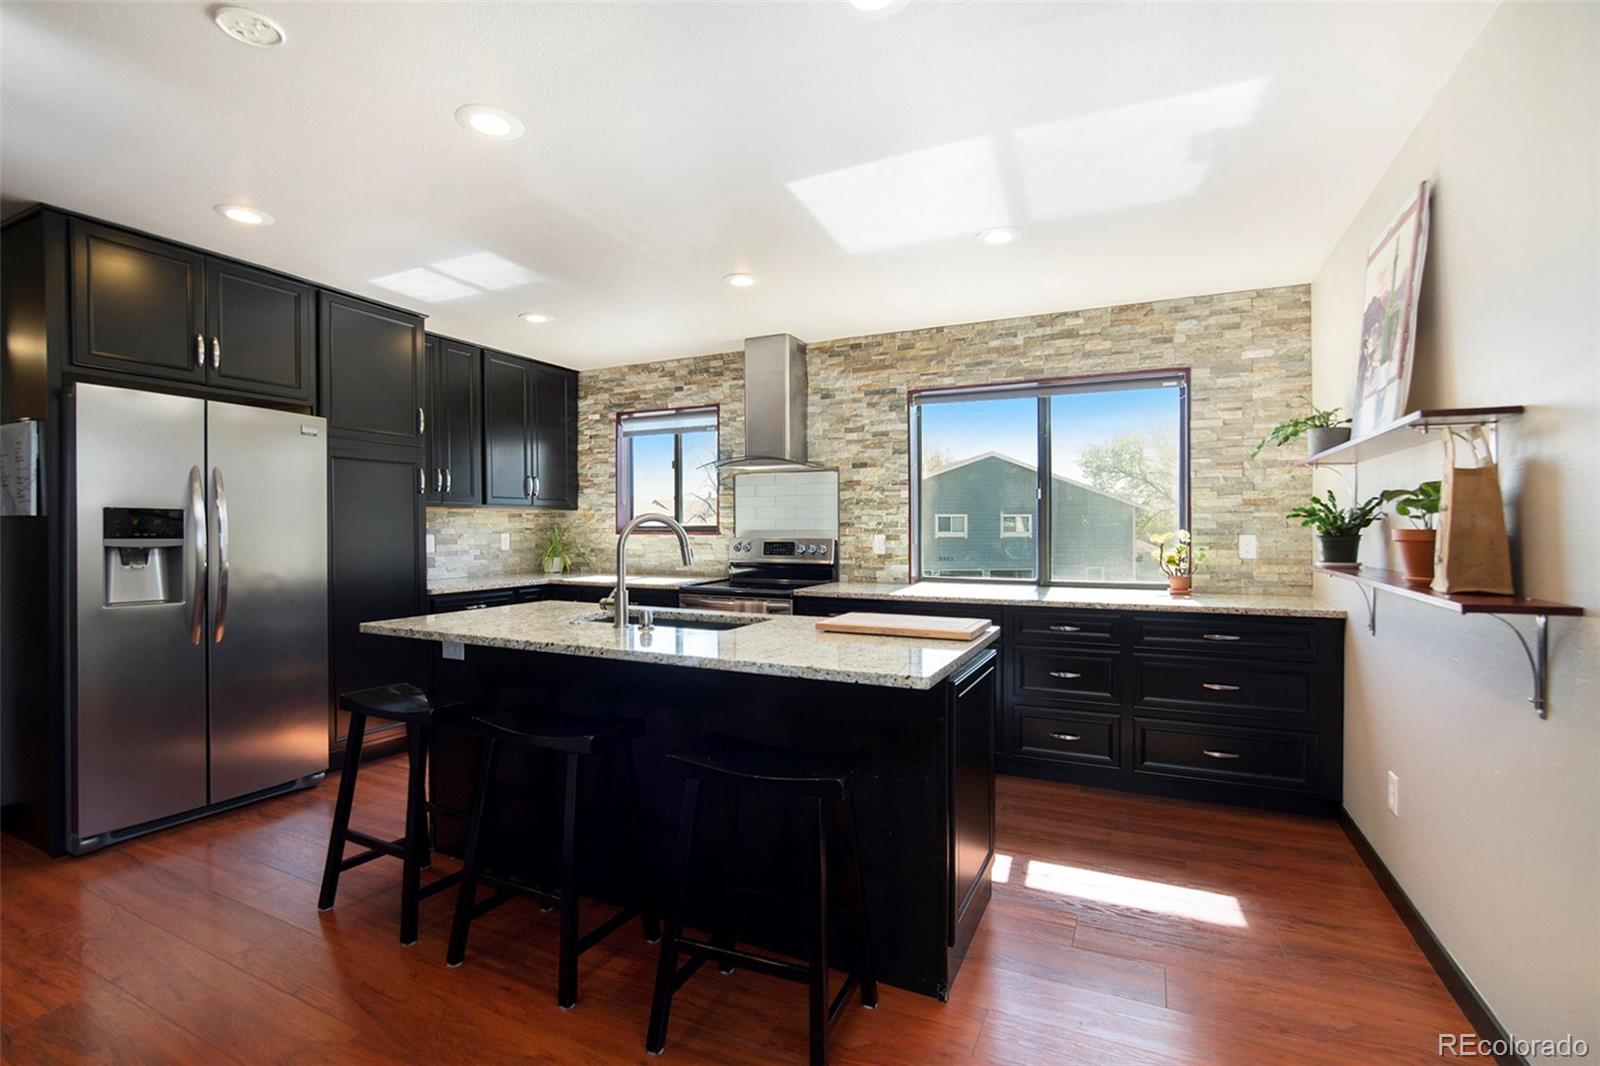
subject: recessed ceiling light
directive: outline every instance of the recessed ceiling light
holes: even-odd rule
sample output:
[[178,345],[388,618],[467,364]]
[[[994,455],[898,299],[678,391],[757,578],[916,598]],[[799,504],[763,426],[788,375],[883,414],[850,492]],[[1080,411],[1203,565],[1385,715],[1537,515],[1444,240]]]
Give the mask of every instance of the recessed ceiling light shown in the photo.
[[894,14],[905,8],[910,0],[847,0],[852,7],[864,14],[882,17]]
[[979,240],[988,245],[997,246],[1008,244],[1016,240],[1018,236],[1018,231],[1009,227],[996,227],[982,230],[976,235]]
[[746,288],[754,286],[759,283],[759,278],[754,274],[739,272],[726,274],[722,280],[731,286],[738,288]]
[[524,124],[514,115],[502,109],[482,104],[468,104],[456,110],[455,117],[462,126],[483,137],[498,140],[510,140],[521,136],[525,131]]
[[272,216],[260,210],[243,205],[231,204],[219,204],[214,206],[214,211],[233,222],[250,226],[263,226],[273,224],[274,220]]
[[241,7],[224,6],[217,9],[213,15],[214,22],[229,38],[252,47],[269,48],[281,46],[286,40],[286,33],[280,24],[268,17]]
[[532,324],[543,324],[553,321],[552,316],[543,313],[533,312],[524,312],[518,316],[522,321]]

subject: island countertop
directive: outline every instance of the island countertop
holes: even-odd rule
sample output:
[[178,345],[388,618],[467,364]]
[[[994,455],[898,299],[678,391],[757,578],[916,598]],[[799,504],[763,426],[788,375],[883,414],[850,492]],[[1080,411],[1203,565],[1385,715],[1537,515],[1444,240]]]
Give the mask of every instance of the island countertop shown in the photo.
[[654,663],[685,667],[919,690],[930,689],[965,665],[999,637],[999,628],[992,625],[972,641],[931,640],[819,632],[814,618],[772,615],[733,630],[707,630],[672,626],[674,618],[749,619],[725,612],[659,610],[651,632],[632,624],[621,631],[600,620],[594,604],[545,601],[361,623],[362,633],[515,650]]
[[1042,587],[1030,584],[924,581],[911,584],[868,582],[834,582],[796,589],[796,598],[888,600],[927,603],[932,614],[939,604],[1008,607],[1026,606],[1112,610],[1142,610],[1166,612],[1316,618],[1345,618],[1347,612],[1318,603],[1309,596],[1289,596],[1248,593],[1196,593],[1187,597],[1176,597],[1157,589],[1094,587]]

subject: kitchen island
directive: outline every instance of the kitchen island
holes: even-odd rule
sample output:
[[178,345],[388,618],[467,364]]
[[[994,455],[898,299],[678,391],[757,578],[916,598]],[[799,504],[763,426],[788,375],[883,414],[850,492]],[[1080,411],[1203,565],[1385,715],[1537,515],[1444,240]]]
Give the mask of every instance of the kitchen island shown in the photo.
[[[879,980],[945,999],[989,899],[994,825],[994,723],[999,691],[994,625],[967,642],[821,633],[809,618],[732,616],[715,612],[659,611],[651,628],[615,629],[590,603],[536,602],[362,624],[362,632],[436,644],[432,695],[441,712],[433,741],[433,799],[447,808],[466,809],[471,786],[472,742],[464,726],[474,711],[530,704],[576,714],[640,719],[646,732],[635,746],[649,836],[647,866],[658,873],[668,868],[681,783],[668,769],[664,756],[702,733],[717,731],[783,747],[861,751],[871,756],[872,770],[857,792],[863,861]],[[807,914],[792,898],[808,878],[805,856],[811,831],[805,812],[747,795],[740,806],[740,940],[774,951],[804,955]],[[533,756],[507,753],[498,769],[500,803],[491,828],[491,861],[505,870],[542,882],[553,870],[558,776]],[[616,843],[627,839],[620,767],[599,762],[587,776],[582,813],[584,895],[616,903],[633,897],[629,862]],[[718,897],[713,863],[697,862],[690,876],[687,924],[705,928]],[[440,851],[457,852],[462,834],[460,819],[445,815],[435,828]],[[849,922],[829,954],[853,957]],[[720,823],[714,801],[702,816],[702,830]]]

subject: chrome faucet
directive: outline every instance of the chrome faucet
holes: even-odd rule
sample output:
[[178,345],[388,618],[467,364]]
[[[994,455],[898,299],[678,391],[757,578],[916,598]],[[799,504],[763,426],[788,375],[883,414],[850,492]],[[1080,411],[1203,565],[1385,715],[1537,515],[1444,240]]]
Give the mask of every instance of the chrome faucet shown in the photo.
[[644,513],[634,518],[619,532],[616,553],[616,566],[617,582],[614,595],[614,627],[620,630],[627,626],[629,604],[626,583],[626,547],[629,537],[637,527],[651,523],[664,524],[676,534],[681,551],[683,564],[687,566],[693,564],[693,553],[686,530],[680,523],[670,516],[660,513]]

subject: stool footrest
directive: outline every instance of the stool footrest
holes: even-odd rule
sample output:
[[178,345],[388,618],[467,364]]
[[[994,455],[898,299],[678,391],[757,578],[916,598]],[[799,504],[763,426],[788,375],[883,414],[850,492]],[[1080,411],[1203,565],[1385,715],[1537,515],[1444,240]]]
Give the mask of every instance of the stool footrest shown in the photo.
[[515,895],[530,898],[542,904],[554,907],[559,905],[560,901],[559,893],[538,888],[528,884],[481,872],[477,879],[482,883],[494,888],[498,894],[502,894],[508,897]]
[[835,1022],[845,1006],[850,995],[857,987],[859,983],[857,974],[852,971],[847,976],[828,1009],[828,1021],[830,1025]]
[[698,961],[711,961],[746,967],[756,972],[804,983],[810,981],[810,967],[773,957],[753,953],[737,949],[718,946],[702,940],[681,935],[677,942],[678,948]]
[[398,858],[404,858],[404,847],[406,840],[404,836],[390,840],[385,840],[355,829],[347,829],[344,833],[346,840],[366,846],[382,854],[386,854]]
[[580,955],[629,922],[637,918],[640,912],[637,906],[623,909],[582,936],[576,942],[575,953]]
[[418,891],[418,899],[424,899],[458,884],[462,876],[461,871],[456,871],[420,887]]

